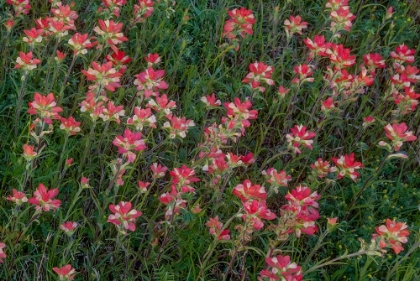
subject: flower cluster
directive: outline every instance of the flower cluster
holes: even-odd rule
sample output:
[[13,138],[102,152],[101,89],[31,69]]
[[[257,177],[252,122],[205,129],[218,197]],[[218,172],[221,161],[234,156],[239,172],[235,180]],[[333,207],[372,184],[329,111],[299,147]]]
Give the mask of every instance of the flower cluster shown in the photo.
[[253,35],[253,26],[256,22],[252,10],[249,10],[243,7],[239,8],[236,8],[228,12],[230,19],[227,20],[224,26],[223,38],[224,36],[231,41],[236,50],[239,50],[239,41],[241,37],[243,38],[247,35]]
[[401,244],[407,243],[408,241],[407,237],[410,234],[405,223],[393,221],[387,218],[385,226],[384,224],[376,228],[376,233],[372,235],[372,239],[376,239],[379,240],[379,245],[381,249],[387,248],[391,247],[397,255],[404,249]]

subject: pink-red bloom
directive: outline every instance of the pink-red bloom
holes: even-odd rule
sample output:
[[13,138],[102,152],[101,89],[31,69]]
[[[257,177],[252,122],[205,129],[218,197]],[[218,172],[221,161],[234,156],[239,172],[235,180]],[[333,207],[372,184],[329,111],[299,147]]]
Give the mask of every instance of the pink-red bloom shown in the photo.
[[53,271],[59,276],[59,280],[68,281],[70,281],[74,279],[76,272],[74,268],[69,264],[66,265],[60,268],[56,267],[53,268]]
[[40,62],[41,62],[39,59],[33,58],[33,56],[32,52],[25,53],[21,52],[19,52],[19,57],[16,59],[16,63],[15,68],[21,68],[28,71],[35,69]]
[[331,167],[329,162],[328,161],[324,161],[322,158],[318,158],[316,162],[315,163],[310,165],[311,169],[312,167],[313,172],[317,177],[322,178],[323,178],[328,175],[331,171]]
[[70,116],[67,119],[63,117],[60,118],[61,125],[60,123],[60,129],[64,130],[67,134],[71,135],[75,135],[76,133],[80,132],[80,126],[81,122],[77,122],[74,118]]
[[338,175],[337,178],[340,179],[344,177],[350,177],[354,182],[358,178],[360,174],[355,171],[364,167],[361,162],[359,162],[355,161],[354,153],[349,154],[341,156],[338,158],[333,157],[332,160],[335,164],[338,167],[333,167],[335,168],[330,171],[334,171],[332,172],[338,171]]
[[75,222],[69,221],[62,224],[61,224],[59,228],[65,232],[68,236],[71,236],[74,232],[76,228],[79,225]]
[[252,182],[248,179],[243,182],[243,184],[238,184],[233,190],[233,194],[239,198],[240,198],[242,202],[246,202],[250,200],[264,200],[267,198],[267,194],[263,186],[261,186],[257,184],[252,184]]
[[95,45],[91,43],[88,34],[84,34],[76,33],[69,39],[68,43],[73,51],[74,55],[85,54],[87,53],[87,49],[91,48]]
[[256,89],[264,93],[265,89],[262,85],[261,87],[261,82],[263,82],[269,85],[274,85],[274,81],[271,79],[274,68],[261,62],[254,62],[256,63],[251,63],[249,66],[249,72],[244,80],[243,78],[242,82],[243,82],[251,85],[252,89]]
[[24,203],[28,202],[28,198],[26,197],[25,193],[18,191],[15,189],[13,189],[12,192],[12,196],[8,196],[6,199],[13,202],[17,205],[22,205]]
[[98,19],[99,26],[95,26],[94,30],[101,38],[103,42],[107,42],[110,46],[114,46],[120,44],[120,43],[128,41],[128,38],[125,37],[121,31],[123,26],[123,24],[114,22],[114,20],[104,20]]
[[300,17],[299,15],[295,17],[294,16],[290,16],[288,20],[287,18],[284,22],[284,26],[286,33],[288,37],[292,36],[294,33],[298,33],[298,34],[302,35],[302,30],[307,28],[307,24],[309,23],[302,21],[301,15]]
[[28,103],[29,106],[28,113],[32,115],[39,115],[40,119],[41,117],[46,124],[52,124],[52,119],[60,119],[59,113],[64,110],[60,107],[56,106],[56,102],[53,93],[43,96],[39,93],[35,92],[34,95],[34,101]]
[[408,241],[409,232],[405,223],[393,221],[387,218],[385,226],[384,224],[376,228],[376,233],[372,235],[373,240],[379,238],[379,244],[380,248],[386,248],[391,247],[397,255],[404,249],[401,244],[407,243]]
[[0,242],[0,263],[3,263],[3,258],[4,260],[7,256],[4,251],[4,249],[6,246],[4,243]]
[[125,129],[124,134],[118,136],[113,140],[113,144],[118,147],[118,152],[126,156],[130,162],[133,162],[136,157],[134,153],[131,152],[134,151],[142,151],[147,148],[146,147],[144,140],[143,141],[141,132],[133,132],[128,129]]
[[243,207],[245,212],[246,213],[242,215],[242,219],[256,230],[260,230],[264,225],[262,219],[269,220],[274,220],[276,217],[276,215],[268,209],[265,201],[263,199],[262,201],[258,200],[250,200],[252,201],[247,201],[243,203]]
[[45,211],[56,210],[60,207],[61,203],[61,201],[57,199],[53,199],[58,195],[58,188],[50,189],[52,190],[47,190],[45,186],[41,183],[40,182],[37,189],[34,193],[34,197],[28,199],[28,203],[35,205],[36,210],[41,210]]
[[405,123],[395,124],[397,123],[393,124],[389,124],[384,127],[384,128],[386,132],[386,137],[391,140],[394,147],[395,151],[399,151],[402,146],[404,142],[409,142],[417,140],[417,137],[413,135],[413,132],[409,131],[407,126]]
[[92,62],[92,67],[87,70],[82,70],[82,73],[86,76],[89,81],[94,81],[97,86],[103,87],[109,91],[114,92],[116,88],[121,87],[120,81],[121,73],[116,71],[113,67],[113,65],[111,61],[108,62],[101,65],[96,62]]
[[209,227],[209,233],[214,236],[217,237],[218,240],[229,240],[230,238],[230,234],[229,236],[230,230],[226,229],[223,230],[223,223],[219,221],[218,215],[217,217],[211,218],[207,221],[205,225],[208,227]]
[[124,234],[127,234],[126,230],[135,231],[136,227],[135,223],[138,217],[142,216],[142,212],[132,209],[132,205],[131,202],[126,202],[122,201],[116,205],[111,204],[109,207],[110,211],[114,214],[109,215],[108,220],[112,224],[116,225],[119,231]]
[[290,256],[286,256],[278,255],[279,256],[267,257],[265,260],[267,264],[267,269],[261,271],[260,274],[262,280],[277,281],[275,280],[286,281],[299,281],[303,280],[303,276],[301,267],[294,262],[292,263],[290,259]]
[[302,153],[300,149],[301,144],[302,145],[312,150],[313,138],[317,135],[313,132],[307,131],[306,127],[302,125],[296,125],[291,129],[291,133],[287,134],[286,137],[288,144],[289,142],[289,146],[294,152],[295,153]]

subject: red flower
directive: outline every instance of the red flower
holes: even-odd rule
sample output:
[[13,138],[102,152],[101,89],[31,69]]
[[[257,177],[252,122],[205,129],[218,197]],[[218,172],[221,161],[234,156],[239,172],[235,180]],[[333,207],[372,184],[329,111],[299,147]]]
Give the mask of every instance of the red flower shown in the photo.
[[170,133],[169,137],[174,139],[177,135],[181,137],[181,138],[185,138],[189,127],[194,127],[195,125],[194,121],[193,120],[189,120],[184,117],[180,117],[172,116],[170,113],[167,117],[169,121],[165,122],[162,127],[163,129],[167,129]]
[[12,192],[12,196],[8,196],[6,199],[13,202],[18,206],[28,201],[28,199],[25,194],[25,193],[18,191],[15,189],[13,189]]
[[288,37],[292,36],[294,33],[298,33],[298,34],[302,35],[302,30],[307,28],[307,22],[303,22],[301,17],[299,15],[295,17],[294,16],[290,16],[288,20],[287,18],[284,22],[285,28],[286,33]]
[[121,31],[122,30],[123,24],[114,22],[114,20],[105,20],[98,19],[99,26],[95,26],[94,31],[100,36],[103,41],[108,43],[110,46],[114,46],[126,41],[129,39],[125,37]]
[[292,180],[292,177],[289,175],[283,170],[278,171],[274,168],[270,168],[266,171],[262,171],[262,174],[266,177],[266,181],[271,184],[276,194],[278,191],[279,187],[286,187],[288,186],[288,182]]
[[244,184],[238,184],[233,190],[233,194],[239,198],[240,198],[242,202],[247,202],[247,201],[256,199],[257,200],[264,200],[267,198],[267,194],[263,186],[257,185],[258,184],[253,185],[250,180],[246,179],[243,183]]
[[294,84],[302,83],[306,81],[309,82],[313,82],[315,78],[311,77],[313,74],[311,68],[312,67],[305,64],[301,64],[303,65],[298,65],[294,67],[294,72],[300,77],[298,78],[294,78],[292,81],[293,85]]
[[216,100],[216,97],[214,93],[210,94],[212,95],[203,96],[200,100],[204,103],[205,103],[207,107],[217,107],[221,105],[221,101],[220,100]]
[[414,49],[409,49],[407,45],[401,44],[403,45],[399,45],[395,50],[390,53],[391,57],[393,58],[395,62],[399,63],[403,63],[405,62],[410,63],[410,64],[414,62],[414,56],[416,52],[416,50]]
[[267,208],[266,203],[265,201],[255,200],[251,200],[253,201],[247,201],[243,203],[243,207],[246,213],[242,215],[242,219],[251,225],[256,230],[260,230],[264,225],[264,224],[261,219],[272,220],[276,218],[276,215]]
[[164,90],[168,88],[167,84],[163,79],[165,72],[164,70],[155,70],[151,67],[150,67],[143,72],[142,72],[137,75],[135,81],[134,80],[134,85],[138,85],[137,86],[138,91],[140,91],[144,92],[145,97],[147,98],[151,96],[156,94],[160,89]]
[[42,118],[44,122],[48,124],[52,124],[52,119],[60,119],[59,113],[64,110],[60,107],[56,106],[55,98],[53,93],[43,96],[35,91],[34,97],[34,101],[28,103],[29,107],[28,112],[29,114],[34,115],[38,114],[40,118]]
[[153,5],[154,7],[154,1],[152,0],[138,0],[139,5],[134,5],[133,13],[135,16],[134,22],[136,23],[139,22],[144,22],[146,18],[151,16],[152,15],[154,10]]
[[32,52],[29,52],[26,54],[22,52],[19,52],[19,56],[16,60],[16,63],[15,68],[21,68],[28,71],[35,69],[40,62],[41,62],[39,59],[33,58],[33,56]]
[[399,151],[402,146],[404,142],[409,142],[417,140],[417,137],[413,135],[413,132],[409,131],[407,126],[405,123],[395,124],[389,124],[384,127],[384,128],[386,132],[386,137],[392,141],[395,151]]
[[116,88],[121,87],[120,78],[123,75],[114,69],[111,61],[108,62],[101,65],[96,62],[92,62],[92,67],[87,70],[82,70],[82,73],[86,76],[89,81],[94,81],[98,85],[104,87],[109,91],[114,92]]
[[75,222],[74,222],[69,221],[62,224],[61,224],[59,228],[65,232],[68,236],[71,236],[74,232],[78,224]]
[[271,79],[272,75],[273,70],[274,71],[273,67],[272,67],[261,62],[256,62],[251,64],[250,63],[249,68],[250,72],[247,74],[246,78],[242,80],[242,82],[247,83],[251,85],[252,89],[257,89],[262,92],[264,92],[265,88],[261,86],[260,87],[261,82],[264,82],[269,85],[274,85],[274,81]]
[[269,281],[279,280],[290,281],[298,281],[303,280],[303,276],[302,272],[301,267],[294,262],[292,263],[289,256],[278,255],[273,257],[267,257],[265,260],[268,266],[268,268],[260,272],[260,275],[263,279],[268,278]]
[[4,259],[8,256],[4,253],[4,249],[6,246],[4,243],[0,242],[0,263],[3,263],[3,259]]
[[123,234],[127,234],[125,230],[135,231],[136,227],[135,223],[136,219],[142,215],[142,212],[132,209],[132,205],[131,202],[126,202],[122,201],[116,205],[111,204],[109,207],[110,211],[114,214],[110,214],[107,221],[117,226],[118,230]]
[[296,125],[291,129],[291,133],[286,135],[287,142],[289,143],[289,147],[296,153],[302,153],[299,147],[302,145],[306,146],[307,148],[312,149],[313,139],[316,135],[314,132],[311,132],[307,131],[306,127],[302,125]]
[[322,158],[318,158],[316,162],[315,163],[310,165],[314,173],[317,177],[322,178],[328,175],[329,172],[331,172],[331,167],[329,162],[328,161],[324,161]]
[[80,132],[80,127],[81,122],[77,122],[74,118],[70,116],[70,117],[66,119],[67,118],[61,117],[60,119],[61,124],[59,128],[65,131],[70,135],[74,135],[79,132]]
[[321,56],[328,56],[327,51],[331,46],[331,43],[327,42],[326,44],[324,36],[315,35],[313,41],[309,38],[303,40],[306,45],[311,51],[310,56],[309,54],[310,59],[316,55]]
[[244,38],[248,34],[252,36],[253,32],[252,28],[256,21],[253,14],[252,15],[252,10],[248,10],[242,6],[240,9],[234,9],[228,12],[228,14],[232,19],[227,20],[225,24],[224,29],[223,36],[229,39],[235,39],[239,35]]
[[91,48],[95,45],[90,42],[88,34],[84,34],[76,33],[69,39],[68,43],[73,51],[75,55],[83,54],[87,54],[87,49]]
[[398,254],[405,249],[400,245],[408,242],[407,236],[410,234],[405,223],[393,221],[389,219],[386,220],[386,225],[382,225],[376,228],[377,233],[372,235],[373,239],[379,238],[380,241],[378,245],[382,248],[392,247],[395,253]]
[[23,37],[23,41],[31,45],[42,42],[42,38],[43,30],[41,29],[37,29],[33,28],[29,30],[24,30],[26,37]]
[[60,268],[56,267],[53,268],[53,271],[59,275],[59,280],[61,280],[70,281],[74,279],[76,272],[74,268],[69,264],[66,265]]
[[223,223],[220,222],[218,216],[214,217],[216,218],[210,218],[209,221],[207,221],[205,225],[208,227],[209,227],[209,233],[215,236],[219,240],[229,240],[230,238],[230,234],[229,236],[230,231],[227,229],[222,230],[223,228]]
[[128,157],[129,162],[133,162],[136,157],[131,151],[142,151],[147,148],[146,147],[144,140],[142,138],[142,134],[139,132],[134,132],[134,133],[128,129],[125,129],[124,134],[118,136],[113,140],[113,144],[118,147],[118,152]]
[[172,177],[172,183],[177,186],[180,187],[182,192],[190,192],[194,190],[190,185],[195,182],[199,182],[201,180],[197,177],[195,177],[195,171],[185,165],[183,165],[179,168],[174,168],[174,170],[170,172],[170,176]]
[[45,186],[41,183],[40,182],[37,189],[34,193],[34,197],[31,198],[27,201],[31,204],[36,205],[36,210],[41,210],[45,211],[56,210],[60,207],[61,201],[57,199],[52,199],[58,195],[58,188],[50,189],[52,190],[47,190]]
[[142,109],[139,107],[135,107],[134,109],[134,113],[133,117],[127,119],[127,125],[134,125],[138,131],[144,130],[143,129],[144,125],[145,126],[153,128],[156,128],[156,122],[157,122],[156,118],[152,113],[150,108]]
[[339,172],[337,177],[340,179],[346,176],[350,177],[353,181],[356,181],[357,177],[359,177],[359,173],[355,171],[364,167],[361,162],[356,162],[354,158],[354,153],[349,154],[339,157],[341,158],[334,158],[333,156],[332,160],[338,168],[335,168],[330,171],[337,171]]

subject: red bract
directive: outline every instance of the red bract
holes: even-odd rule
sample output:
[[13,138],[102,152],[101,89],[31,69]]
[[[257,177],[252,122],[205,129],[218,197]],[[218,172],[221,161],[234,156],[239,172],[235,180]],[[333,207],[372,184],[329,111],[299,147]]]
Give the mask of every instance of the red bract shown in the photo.
[[63,5],[59,3],[56,8],[52,8],[51,11],[53,15],[54,20],[58,22],[60,22],[69,27],[69,29],[76,30],[76,26],[75,28],[74,22],[78,17],[77,13],[71,9],[71,6],[67,5]]
[[386,248],[391,247],[397,255],[404,249],[401,244],[407,243],[408,241],[407,237],[410,234],[405,223],[393,221],[389,219],[386,220],[386,225],[382,225],[376,228],[376,234],[373,234],[372,237],[374,239],[379,239],[379,246],[382,248]]
[[240,198],[242,202],[246,202],[252,200],[264,200],[267,198],[267,194],[263,186],[261,186],[256,184],[252,184],[250,180],[245,180],[242,184],[238,184],[233,190],[233,194],[239,198]]
[[176,102],[168,99],[167,95],[165,94],[161,95],[163,96],[158,97],[157,96],[155,100],[153,99],[149,100],[147,107],[149,107],[158,112],[161,112],[167,116],[171,114],[171,110],[175,108],[176,108]]
[[417,140],[417,137],[413,135],[413,132],[409,131],[407,126],[404,122],[399,124],[395,123],[396,124],[389,124],[384,127],[384,128],[386,132],[386,137],[391,140],[394,147],[395,151],[399,151],[402,146],[404,142],[409,142]]
[[288,186],[288,182],[292,180],[292,177],[289,175],[283,170],[278,171],[274,168],[270,168],[261,172],[266,177],[266,181],[271,184],[273,188],[275,193],[279,193],[278,192],[279,187],[286,187]]
[[96,62],[92,62],[92,67],[87,70],[82,70],[82,73],[86,76],[89,81],[95,81],[95,86],[104,87],[109,91],[114,92],[116,88],[121,87],[120,78],[122,74],[118,72],[113,68],[113,65],[110,61],[101,65]]
[[370,54],[367,54],[363,55],[363,59],[367,69],[371,71],[373,76],[375,73],[375,69],[378,68],[385,68],[386,66],[385,61],[380,54],[374,53]]
[[74,55],[85,54],[87,53],[87,49],[91,48],[95,45],[90,42],[90,40],[88,34],[84,34],[76,33],[69,39],[68,43],[73,51]]
[[153,163],[151,167],[150,165],[150,168],[152,172],[152,177],[155,179],[157,179],[165,176],[166,171],[168,170],[167,167],[165,167],[157,163]]
[[148,67],[154,67],[152,66],[159,64],[161,62],[161,58],[158,53],[157,55],[156,53],[154,54],[149,54],[144,58],[148,64]]
[[292,36],[295,33],[302,35],[302,30],[307,28],[307,24],[309,23],[302,21],[301,15],[300,17],[299,15],[295,17],[294,16],[290,16],[288,20],[287,18],[284,22],[285,30],[288,37]]
[[48,25],[49,23],[48,29],[48,33],[46,34],[50,35],[50,34],[58,38],[61,38],[67,35],[68,35],[68,30],[72,29],[72,26],[65,24],[63,20],[52,18],[48,18]]
[[126,4],[126,0],[102,0],[102,2],[107,9],[117,17],[121,16],[120,15],[120,7],[121,7]]
[[123,106],[117,106],[111,101],[109,101],[106,107],[102,107],[100,114],[99,112],[99,117],[104,121],[113,121],[117,123],[118,124],[120,124],[120,118],[121,116],[125,116],[125,111]]
[[251,200],[253,201],[247,201],[243,203],[243,207],[246,213],[242,215],[242,219],[256,230],[260,230],[264,225],[264,224],[261,219],[270,220],[274,220],[277,216],[267,208],[266,203],[265,201],[255,200]]
[[4,259],[8,256],[4,253],[4,249],[6,246],[4,243],[0,242],[0,263],[3,263],[3,259]]
[[291,89],[288,89],[284,88],[281,84],[278,89],[278,94],[281,98],[285,98],[287,94],[290,90]]
[[204,103],[205,103],[207,107],[217,107],[221,105],[221,101],[216,99],[216,97],[214,93],[210,94],[212,95],[203,96],[200,100]]
[[311,192],[310,188],[303,186],[299,185],[285,196],[285,199],[290,203],[288,204],[292,205],[297,208],[306,207],[318,208],[318,204],[317,201],[320,197],[321,196],[316,193],[318,192]]
[[[239,128],[244,135],[244,129],[250,126],[249,120],[257,118],[258,112],[257,110],[248,110],[252,107],[252,103],[248,100],[242,103],[239,98],[235,98],[233,103],[227,103],[229,102],[224,103],[224,106],[227,110],[227,114],[230,119],[228,126],[229,129],[233,129],[237,125],[239,125]],[[226,119],[224,123],[228,121]]]
[[222,230],[223,228],[223,223],[220,222],[218,216],[214,217],[216,218],[211,218],[207,221],[205,225],[208,227],[209,227],[209,233],[215,236],[219,240],[229,240],[230,238],[230,234],[229,236],[230,231],[227,229]]
[[71,116],[66,119],[65,117],[60,118],[61,125],[60,123],[60,129],[64,130],[67,134],[71,135],[75,135],[76,133],[80,132],[80,127],[81,122],[78,122]]
[[75,222],[74,222],[69,221],[62,224],[61,224],[59,228],[65,232],[68,236],[71,236],[74,232],[78,224]]
[[25,194],[25,193],[18,191],[15,189],[13,189],[12,192],[12,196],[8,196],[6,199],[13,202],[17,205],[19,206],[20,205],[27,202],[28,200],[28,199]]
[[182,192],[189,192],[195,190],[190,185],[195,182],[199,182],[200,180],[199,178],[195,176],[195,171],[185,165],[183,165],[179,168],[174,168],[174,170],[170,172],[170,176],[172,177],[172,183],[181,189]]
[[404,91],[405,93],[403,94],[397,91],[394,91],[392,95],[393,95],[394,102],[398,107],[398,111],[403,115],[407,114],[415,110],[419,102],[418,100],[420,99],[420,95],[415,92],[413,88],[405,87]]
[[55,98],[53,93],[43,96],[35,91],[34,97],[34,101],[28,103],[29,106],[28,113],[32,115],[39,115],[39,117],[43,119],[44,122],[48,124],[52,124],[52,119],[60,119],[59,113],[64,110],[60,107],[56,106]]
[[355,56],[350,54],[351,49],[347,48],[343,48],[345,47],[341,44],[337,45],[338,44],[331,44],[331,48],[327,50],[327,54],[329,54],[329,57],[332,63],[335,65],[336,69],[340,69],[351,66],[351,65],[355,64]]
[[129,118],[127,121],[127,125],[134,125],[138,131],[139,131],[143,130],[144,126],[154,128],[156,128],[156,122],[157,122],[156,118],[152,113],[150,108],[142,109],[139,107],[135,107],[134,109],[134,113],[133,117]]
[[147,182],[138,181],[137,183],[139,190],[143,193],[147,192],[148,188],[148,187],[150,184],[151,183]]
[[29,30],[24,30],[26,37],[23,37],[23,41],[29,44],[30,45],[35,45],[33,44],[42,42],[42,38],[43,30],[41,29],[37,29],[33,28]]
[[133,85],[137,85],[138,91],[143,92],[146,98],[157,94],[159,90],[164,90],[168,88],[167,83],[163,79],[165,72],[164,70],[155,70],[150,67],[149,68],[135,76],[136,78]]
[[335,106],[333,99],[330,97],[329,97],[324,101],[322,103],[321,110],[327,112],[336,107]]
[[29,71],[35,69],[40,62],[41,62],[39,59],[33,58],[33,56],[32,52],[25,53],[21,52],[19,52],[19,56],[16,60],[16,63],[15,68],[21,68],[24,70]]
[[76,272],[74,268],[69,264],[66,265],[60,268],[56,267],[53,268],[53,271],[59,276],[59,280],[61,280],[70,281],[74,279]]
[[303,40],[306,45],[311,51],[308,58],[312,58],[316,55],[321,56],[328,56],[327,51],[330,47],[332,43],[326,42],[325,41],[325,36],[315,35],[313,41],[309,38]]
[[296,125],[291,129],[291,133],[286,135],[287,142],[289,143],[289,147],[295,152],[293,153],[302,153],[299,147],[302,145],[312,150],[313,138],[317,135],[313,132],[311,132],[307,131],[306,127],[302,125]]
[[303,280],[303,276],[302,272],[301,267],[294,262],[292,263],[289,256],[278,255],[273,257],[267,257],[265,260],[267,264],[267,269],[260,271],[260,275],[263,279],[261,280],[267,280],[266,277],[270,281],[280,280],[283,281],[298,281]]
[[354,157],[354,153],[352,153],[347,155],[341,156],[338,158],[334,158],[333,156],[332,160],[338,168],[334,168],[330,171],[338,171],[338,175],[337,178],[340,179],[344,177],[350,177],[354,182],[359,177],[359,173],[355,171],[364,167],[361,162],[356,162]]
[[129,162],[133,162],[136,157],[132,152],[133,151],[142,151],[147,148],[146,147],[144,140],[142,138],[142,134],[139,132],[134,132],[134,133],[128,129],[125,129],[124,134],[118,136],[113,140],[113,144],[118,147],[118,152],[128,157]]
[[30,1],[28,0],[6,0],[6,3],[12,5],[14,9],[15,13],[16,18],[17,17],[22,14],[28,14],[31,8]]
[[304,64],[301,65],[298,65],[294,67],[294,72],[300,77],[298,78],[294,78],[292,81],[293,84],[297,84],[305,82],[313,82],[315,78],[311,77],[313,74],[311,67],[311,66]]
[[116,48],[112,48],[114,49],[114,52],[110,55],[108,55],[104,58],[108,61],[112,62],[115,67],[119,72],[123,74],[126,70],[127,68],[126,64],[128,64],[132,59],[128,56],[126,55],[124,51],[121,51]]
[[125,37],[121,31],[123,26],[123,24],[114,22],[114,20],[102,20],[98,19],[99,26],[95,26],[94,31],[100,36],[101,36],[102,41],[107,43],[111,46],[114,46],[126,41],[129,39]]
[[329,162],[328,161],[324,161],[322,158],[318,158],[316,162],[315,163],[310,165],[311,169],[312,167],[313,172],[317,177],[322,178],[323,178],[328,175],[331,171],[331,167]]
[[95,95],[93,92],[88,92],[86,95],[86,99],[82,101],[79,105],[80,107],[80,111],[89,113],[90,116],[95,122],[100,115],[103,115],[104,108],[103,103],[102,101],[96,102]]
[[224,27],[224,31],[223,36],[224,36],[230,39],[236,38],[237,34],[245,38],[246,34],[253,35],[252,25],[256,23],[253,13],[252,15],[252,10],[248,10],[242,6],[240,9],[234,9],[228,12],[228,14],[232,19],[227,20]]
[[401,44],[403,45],[400,45],[393,51],[390,53],[390,55],[396,63],[403,63],[405,62],[410,63],[410,64],[414,62],[414,55],[416,52],[416,50],[414,49],[409,49],[407,45]]
[[40,211],[41,210],[45,211],[56,210],[60,207],[61,201],[57,199],[53,199],[58,195],[58,188],[50,189],[52,190],[47,190],[45,186],[41,183],[40,182],[37,189],[34,193],[34,197],[28,199],[28,203],[35,205],[36,210]]
[[109,207],[110,211],[114,214],[109,215],[108,220],[112,224],[116,225],[119,231],[124,234],[127,234],[126,230],[135,231],[136,227],[135,223],[136,219],[142,215],[142,212],[132,209],[132,205],[131,202],[126,202],[122,201],[116,205],[111,204]]
[[180,117],[172,116],[170,113],[167,117],[169,121],[165,122],[162,127],[162,129],[166,129],[169,130],[169,136],[170,138],[174,138],[177,136],[182,137],[180,138],[185,138],[188,131],[188,128],[196,126],[193,120],[189,120],[184,117]]
[[154,5],[154,1],[150,0],[138,0],[138,6],[136,3],[134,6],[133,13],[135,17],[134,21],[135,23],[140,22],[144,22],[146,18],[150,17],[153,13],[154,9],[153,7]]
[[15,22],[11,20],[7,20],[4,24],[4,26],[5,26],[8,33],[10,33],[12,28],[13,28]]
[[23,146],[23,157],[28,161],[30,161],[36,157],[38,153],[34,150],[34,146],[29,145],[25,144]]
[[242,82],[247,83],[251,85],[252,89],[256,89],[264,93],[265,89],[265,88],[259,85],[263,82],[269,85],[274,85],[274,81],[271,79],[272,75],[273,70],[274,71],[273,67],[264,64],[264,63],[260,62],[256,62],[251,64],[250,63],[249,68],[250,72],[247,74],[246,78],[242,80]]
[[343,29],[347,31],[349,31],[352,26],[352,22],[356,17],[350,11],[349,6],[341,6],[340,8],[336,10],[331,12],[330,15],[332,20],[331,25],[331,30],[335,33]]

